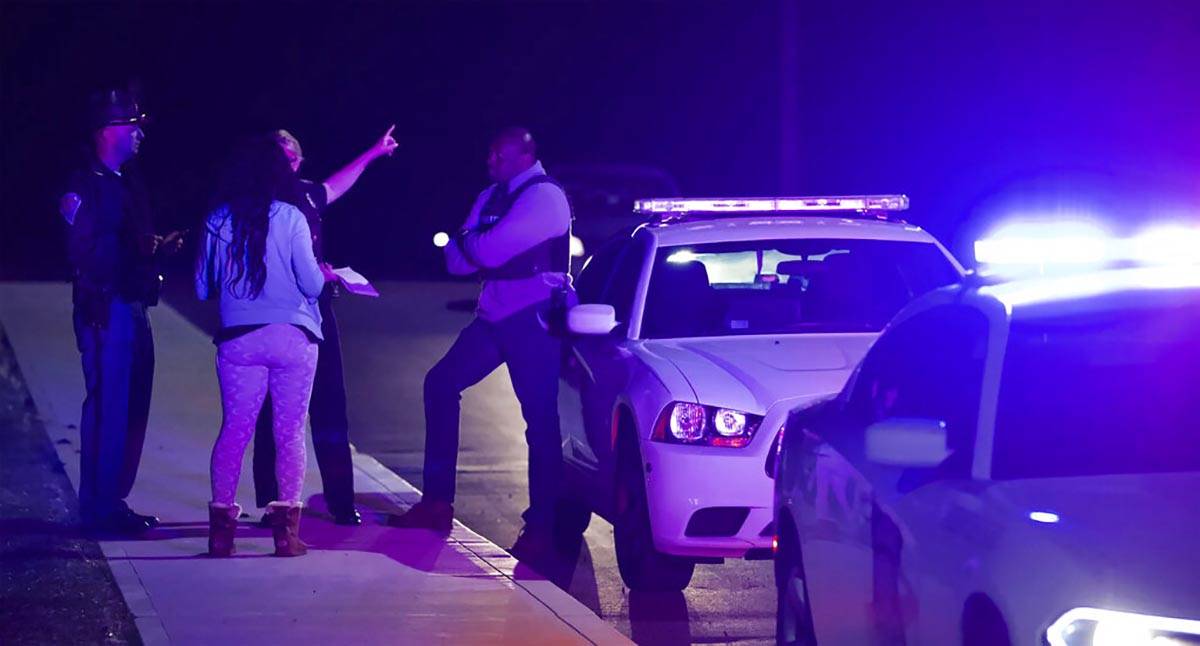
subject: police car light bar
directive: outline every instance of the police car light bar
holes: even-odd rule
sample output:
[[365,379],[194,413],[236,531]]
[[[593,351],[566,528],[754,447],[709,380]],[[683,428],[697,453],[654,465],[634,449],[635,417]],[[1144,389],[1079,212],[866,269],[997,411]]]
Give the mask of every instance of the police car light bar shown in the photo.
[[770,198],[660,198],[636,200],[634,212],[645,214],[728,213],[751,212],[792,212],[815,211],[823,212],[836,211],[861,212],[866,211],[899,211],[908,209],[910,199],[905,195],[860,195],[856,196],[825,196]]
[[1130,265],[1200,265],[1200,228],[1181,224],[1167,224],[1148,229],[1133,237],[1124,238],[1111,235],[1097,224],[1085,221],[1043,222],[1019,222],[1007,225],[974,243],[975,258],[986,274],[1015,275],[1030,273],[1057,273],[1125,264]]

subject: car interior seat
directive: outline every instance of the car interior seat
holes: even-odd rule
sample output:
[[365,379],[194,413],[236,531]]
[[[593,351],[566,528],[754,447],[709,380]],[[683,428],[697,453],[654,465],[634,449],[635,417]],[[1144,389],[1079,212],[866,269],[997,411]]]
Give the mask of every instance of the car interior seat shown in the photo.
[[643,337],[654,338],[695,336],[713,333],[713,314],[715,304],[707,270],[703,262],[694,260],[682,263],[667,262],[657,268],[650,282],[643,327]]
[[873,291],[869,269],[863,261],[852,254],[842,253],[829,255],[819,262],[821,270],[813,275],[805,296],[808,315],[807,320],[821,322],[844,322],[867,321],[871,319]]

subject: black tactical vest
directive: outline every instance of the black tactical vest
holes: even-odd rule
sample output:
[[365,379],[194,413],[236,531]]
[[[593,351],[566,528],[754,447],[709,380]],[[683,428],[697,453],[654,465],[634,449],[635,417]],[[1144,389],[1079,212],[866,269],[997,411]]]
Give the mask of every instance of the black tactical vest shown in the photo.
[[[561,235],[542,242],[530,249],[515,256],[500,267],[481,269],[478,275],[485,280],[503,279],[507,280],[529,278],[545,272],[570,273],[570,250],[571,224],[566,232]],[[558,182],[546,175],[540,175],[531,178],[509,193],[504,192],[498,184],[481,209],[478,232],[485,232],[489,230],[505,216],[522,193],[530,187],[544,183],[549,183],[562,188]]]

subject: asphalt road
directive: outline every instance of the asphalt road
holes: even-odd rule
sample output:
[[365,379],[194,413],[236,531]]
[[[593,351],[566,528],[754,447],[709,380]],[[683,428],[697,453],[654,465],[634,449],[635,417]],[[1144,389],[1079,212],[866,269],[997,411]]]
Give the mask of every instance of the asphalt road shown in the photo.
[[[422,384],[425,373],[449,347],[460,329],[468,323],[472,314],[463,307],[477,292],[476,284],[396,282],[377,284],[383,297],[374,299],[343,295],[335,305],[342,334],[352,440],[359,451],[370,454],[420,489],[423,440]],[[611,525],[595,516],[575,559],[565,558],[548,573],[551,579],[639,644],[728,643],[772,643],[774,632],[775,598],[770,562],[727,561],[724,565],[700,565],[688,590],[673,594],[638,594],[625,590],[617,570]],[[520,514],[527,504],[524,426],[504,367],[464,394],[456,517],[500,546],[510,546],[520,528]],[[213,310],[190,299],[180,290],[174,290],[169,302],[206,328],[214,322]]]

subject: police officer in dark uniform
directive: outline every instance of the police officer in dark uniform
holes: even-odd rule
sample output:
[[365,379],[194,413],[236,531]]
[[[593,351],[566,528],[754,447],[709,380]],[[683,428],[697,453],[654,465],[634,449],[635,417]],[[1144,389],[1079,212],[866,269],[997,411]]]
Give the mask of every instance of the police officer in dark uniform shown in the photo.
[[427,373],[424,386],[426,433],[423,499],[403,515],[389,519],[392,526],[450,531],[453,515],[461,392],[481,380],[502,364],[506,365],[527,426],[526,437],[529,447],[529,506],[522,516],[526,524],[511,552],[523,561],[535,561],[549,553],[561,476],[561,436],[557,406],[561,342],[552,329],[572,296],[569,273],[570,206],[563,188],[548,176],[536,156],[536,145],[528,129],[517,127],[502,130],[491,142],[487,168],[494,183],[479,195],[461,231],[445,248],[448,270],[457,275],[476,275],[483,281],[476,318],[462,331],[446,355]]
[[[362,521],[354,503],[353,469],[349,438],[349,427],[339,332],[333,307],[336,285],[328,282],[318,301],[322,322],[322,340],[309,409],[314,451],[321,475],[326,505],[338,525],[358,525]],[[313,238],[313,248],[318,261],[325,262],[322,228],[323,210],[343,195],[355,184],[365,169],[378,158],[391,155],[398,145],[392,136],[393,125],[376,143],[320,184],[299,177],[298,173],[303,157],[299,141],[285,129],[272,134],[284,151],[296,175],[292,193],[287,199],[305,214]],[[257,505],[261,508],[278,499],[270,403],[269,396],[260,414],[256,428],[253,468]]]
[[180,250],[182,235],[156,236],[145,188],[128,162],[137,154],[144,135],[141,126],[146,118],[130,93],[112,89],[92,97],[89,108],[89,124],[93,147],[89,161],[69,177],[67,189],[60,201],[60,212],[68,223],[68,255],[73,271],[74,326],[85,379],[86,393],[80,425],[81,445],[79,495],[84,524],[87,529],[132,534],[157,526],[158,518],[133,512],[125,502],[134,484],[148,422],[154,366],[153,341],[147,309],[157,303],[161,278],[157,266],[157,255]]

